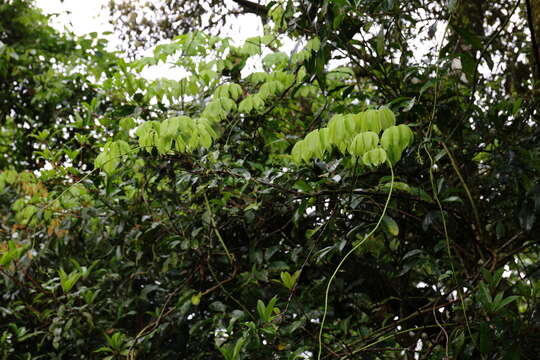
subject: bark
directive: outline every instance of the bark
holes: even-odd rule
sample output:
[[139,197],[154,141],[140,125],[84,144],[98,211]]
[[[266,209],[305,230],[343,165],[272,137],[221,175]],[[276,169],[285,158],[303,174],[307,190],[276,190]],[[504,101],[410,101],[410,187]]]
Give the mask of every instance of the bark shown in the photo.
[[[532,48],[532,53],[534,61],[532,65],[533,69],[534,78],[536,82],[540,82],[540,51],[538,43],[540,40],[540,0],[526,0],[527,15],[527,19],[530,32],[531,36]],[[539,83],[535,87],[537,90],[540,86]]]

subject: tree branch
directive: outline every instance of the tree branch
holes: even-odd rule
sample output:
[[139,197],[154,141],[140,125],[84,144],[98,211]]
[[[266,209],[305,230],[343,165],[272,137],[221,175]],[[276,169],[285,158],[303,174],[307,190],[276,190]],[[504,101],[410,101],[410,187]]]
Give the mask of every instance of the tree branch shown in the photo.
[[252,13],[260,16],[264,18],[267,16],[267,10],[266,6],[246,0],[232,0],[233,2],[237,4],[244,9],[244,11],[248,13]]
[[[540,80],[540,52],[538,46],[534,24],[532,10],[530,0],[526,0],[527,17],[528,25],[531,35],[532,44],[533,50],[533,55],[535,60],[536,66],[536,74],[537,80]],[[540,11],[540,7],[534,10]],[[535,14],[535,15],[540,17],[540,14]]]

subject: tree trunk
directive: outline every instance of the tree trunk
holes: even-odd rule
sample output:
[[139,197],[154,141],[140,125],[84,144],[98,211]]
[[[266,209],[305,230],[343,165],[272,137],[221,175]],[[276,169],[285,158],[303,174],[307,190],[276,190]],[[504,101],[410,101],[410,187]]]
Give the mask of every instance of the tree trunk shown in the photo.
[[531,34],[532,50],[532,55],[533,61],[531,65],[532,67],[532,71],[536,85],[534,87],[536,91],[540,90],[540,51],[538,43],[540,40],[540,0],[526,0],[527,12],[527,18],[529,29]]

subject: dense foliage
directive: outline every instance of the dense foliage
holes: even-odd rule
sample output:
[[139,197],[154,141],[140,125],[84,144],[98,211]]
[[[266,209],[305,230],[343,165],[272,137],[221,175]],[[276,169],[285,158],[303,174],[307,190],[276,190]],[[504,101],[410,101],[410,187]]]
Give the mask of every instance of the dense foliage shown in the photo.
[[[354,1],[338,0],[268,2],[263,33],[242,43],[198,31],[183,34],[155,48],[153,55],[129,62],[108,51],[95,33],[82,38],[56,32],[30,1],[4,0],[0,5],[0,357],[4,359],[304,359],[535,359],[540,351],[540,269],[539,265],[540,165],[539,88],[538,56],[534,39],[537,2],[518,3],[502,0],[490,2]],[[142,73],[165,62],[182,76],[149,80]],[[282,51],[284,42],[296,44],[291,52]]]

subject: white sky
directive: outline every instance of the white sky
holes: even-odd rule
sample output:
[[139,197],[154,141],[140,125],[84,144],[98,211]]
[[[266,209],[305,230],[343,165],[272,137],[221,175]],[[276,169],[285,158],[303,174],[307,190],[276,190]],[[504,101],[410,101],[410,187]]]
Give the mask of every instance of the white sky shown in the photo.
[[47,0],[36,0],[36,5],[43,10],[45,14],[59,14],[52,18],[52,25],[62,31],[65,25],[78,35],[83,35],[92,32],[96,32],[101,33],[107,31],[112,31],[113,27],[108,23],[106,10],[102,8],[108,1],[106,0],[88,0],[84,1],[78,0]]
[[[51,24],[60,31],[66,27],[73,31],[76,35],[84,35],[91,32],[96,32],[100,34],[108,31],[113,33],[113,27],[108,21],[108,10],[106,6],[109,0],[36,0],[36,5],[43,10],[45,14],[59,14],[51,19]],[[231,31],[227,33],[237,44],[241,44],[246,38],[261,35],[263,31],[261,22],[257,16],[253,14],[246,14],[241,16],[232,24],[227,25],[231,27]],[[119,45],[114,34],[106,36],[102,36],[110,41],[112,50]],[[225,3],[230,3],[230,0],[225,0]]]
[[[97,32],[101,38],[106,38],[109,42],[109,51],[119,50],[120,42],[115,34],[103,35],[104,32],[114,32],[114,28],[108,21],[108,9],[106,6],[109,0],[36,0],[36,6],[42,9],[45,14],[55,14],[51,19],[51,25],[61,31],[66,28],[71,30],[77,35],[81,36],[93,32]],[[237,21],[231,24],[226,25],[231,29],[225,35],[232,38],[237,45],[243,44],[246,39],[254,36],[263,35],[263,30],[261,21],[255,14],[246,14],[238,17]],[[180,74],[177,69],[173,69],[166,65],[163,64],[145,69],[143,76],[150,79],[160,78],[158,77],[177,78]],[[140,55],[151,56],[151,49],[149,49]],[[226,3],[230,3],[230,0],[225,0]]]

